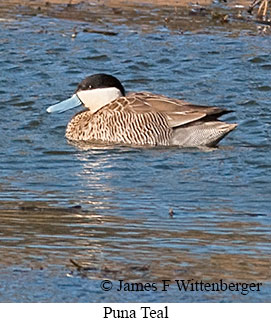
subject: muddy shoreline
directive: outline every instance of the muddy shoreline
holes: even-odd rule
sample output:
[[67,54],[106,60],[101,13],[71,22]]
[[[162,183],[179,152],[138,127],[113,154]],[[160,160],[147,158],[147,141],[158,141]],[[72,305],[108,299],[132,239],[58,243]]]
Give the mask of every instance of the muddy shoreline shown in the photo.
[[[21,5],[34,7],[37,6],[47,6],[51,4],[59,4],[72,6],[81,3],[95,5],[102,5],[114,7],[129,7],[142,5],[163,6],[179,7],[188,6],[195,4],[207,6],[212,4],[214,0],[183,0],[179,1],[173,0],[134,0],[130,1],[120,0],[98,0],[92,1],[84,0],[86,1],[78,0],[22,0],[24,1],[16,0],[5,0],[5,6]],[[223,1],[225,6],[233,7],[237,5],[246,7],[252,2],[248,0],[231,0],[229,1]]]
[[223,30],[233,31],[248,30],[253,33],[257,32],[255,22],[255,16],[249,14],[247,11],[251,2],[246,0],[236,0],[224,2],[214,3],[210,0],[185,0],[181,1],[147,0],[136,0],[132,1],[116,0],[87,1],[73,0],[26,0],[22,1],[14,0],[10,0],[0,4],[0,19],[17,16],[37,16],[39,15],[56,18],[83,22],[95,24],[99,28],[110,30],[110,25],[125,25],[148,32],[164,26],[170,30],[180,33],[191,32],[208,32],[212,29],[218,27]]

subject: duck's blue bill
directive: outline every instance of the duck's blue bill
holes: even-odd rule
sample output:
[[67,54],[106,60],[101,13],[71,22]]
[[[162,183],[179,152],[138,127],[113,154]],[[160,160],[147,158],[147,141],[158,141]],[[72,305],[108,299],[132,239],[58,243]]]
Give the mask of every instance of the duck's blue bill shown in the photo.
[[68,110],[76,107],[82,104],[82,103],[76,94],[75,93],[72,97],[57,104],[48,107],[46,111],[49,113],[53,113],[58,112],[56,113],[61,113]]

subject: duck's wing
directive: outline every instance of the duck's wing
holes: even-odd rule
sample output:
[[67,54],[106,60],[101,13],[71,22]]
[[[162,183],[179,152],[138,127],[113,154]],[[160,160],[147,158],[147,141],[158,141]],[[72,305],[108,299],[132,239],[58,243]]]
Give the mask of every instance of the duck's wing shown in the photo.
[[132,93],[125,97],[125,104],[121,104],[125,109],[129,109],[136,113],[144,113],[149,112],[158,113],[156,112],[162,113],[166,116],[170,127],[174,128],[180,126],[205,118],[209,121],[215,120],[222,115],[231,111],[215,107],[209,107],[198,105],[191,104],[182,100],[176,99],[172,99],[165,96],[159,95],[154,94],[146,92],[138,92],[136,93]]

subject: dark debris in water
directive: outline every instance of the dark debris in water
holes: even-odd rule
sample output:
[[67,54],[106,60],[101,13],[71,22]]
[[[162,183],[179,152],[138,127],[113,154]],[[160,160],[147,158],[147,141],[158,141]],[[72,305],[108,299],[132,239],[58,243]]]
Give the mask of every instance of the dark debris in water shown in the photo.
[[[76,273],[83,277],[92,277],[93,275],[97,278],[101,278],[105,276],[109,277],[113,279],[117,279],[131,277],[138,279],[143,278],[150,270],[150,265],[144,264],[121,264],[113,263],[103,264],[102,266],[96,265],[88,265],[90,264],[85,265],[73,259],[70,259],[70,263],[75,267]],[[75,275],[74,270],[70,271],[69,275]]]
[[81,271],[85,271],[96,270],[96,268],[95,267],[85,266],[80,264],[74,260],[72,259],[70,259],[71,264],[75,266],[77,270],[81,272]]
[[89,33],[93,33],[100,34],[108,36],[115,36],[119,34],[117,32],[102,30],[97,30],[89,28],[85,28],[84,27],[83,32]]
[[169,215],[172,219],[174,215],[174,211],[173,208],[170,208],[169,211]]
[[43,213],[55,213],[53,214],[60,213],[78,213],[78,211],[82,211],[82,207],[79,205],[68,207],[62,207],[64,208],[58,207],[44,207],[33,205],[22,205],[24,206],[20,206],[19,209],[26,212],[31,212],[38,213],[36,212]]
[[1,213],[10,214],[12,215],[14,213],[18,214],[18,212],[25,214],[25,213],[34,215],[35,214],[55,215],[60,214],[88,214],[89,216],[89,211],[83,209],[81,205],[76,205],[65,207],[57,207],[51,206],[46,202],[36,202],[38,201],[33,202],[29,201],[19,202],[18,203],[2,201],[0,204],[0,211]]

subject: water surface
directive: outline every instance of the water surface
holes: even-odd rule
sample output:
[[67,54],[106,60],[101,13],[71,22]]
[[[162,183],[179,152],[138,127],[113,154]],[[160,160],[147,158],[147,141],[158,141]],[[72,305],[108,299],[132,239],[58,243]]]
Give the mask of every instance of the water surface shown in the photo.
[[[139,26],[117,23],[97,27],[112,33],[98,33],[95,22],[78,22],[40,16],[14,15],[0,20],[0,158],[1,162],[0,183],[0,301],[5,302],[72,302],[151,301],[168,302],[188,301],[265,302],[271,300],[270,269],[271,262],[270,235],[271,164],[270,145],[271,46],[269,37],[252,35],[250,31],[234,32],[224,27],[204,32],[180,33],[160,24],[146,31]],[[226,107],[235,111],[223,119],[239,123],[239,127],[221,142],[219,149],[211,150],[164,148],[145,149],[116,146],[73,146],[64,138],[65,126],[75,111],[52,116],[45,112],[48,106],[71,95],[79,81],[87,75],[101,72],[113,74],[121,80],[128,91],[145,90],[185,99],[194,103]],[[116,292],[118,279],[133,282],[154,282],[159,285],[162,279],[190,279],[214,282],[222,279],[228,282],[263,282],[262,290],[244,295],[237,292],[212,293],[200,292],[180,293],[174,286],[167,292]],[[111,292],[103,292],[99,286],[102,279],[111,279],[114,285]],[[70,258],[87,270],[80,271],[71,263]],[[170,207],[174,212],[173,218],[168,215]],[[75,38],[71,37],[75,30],[79,31]],[[82,32],[87,27],[93,32]]]

